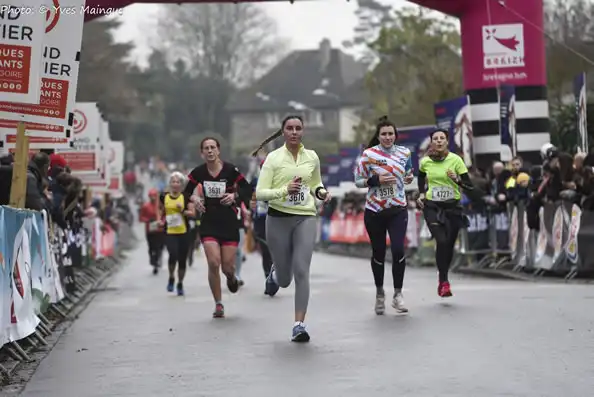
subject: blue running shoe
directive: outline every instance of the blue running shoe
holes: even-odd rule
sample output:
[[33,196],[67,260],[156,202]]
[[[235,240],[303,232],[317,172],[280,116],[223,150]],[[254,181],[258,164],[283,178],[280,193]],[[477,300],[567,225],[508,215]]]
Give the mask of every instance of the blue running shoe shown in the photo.
[[294,326],[292,332],[292,341],[295,342],[301,343],[308,342],[310,341],[310,337],[303,323],[299,323]]
[[265,294],[270,296],[271,297],[275,296],[278,291],[280,287],[279,286],[275,281],[273,277],[273,275],[275,271],[274,267],[269,274],[266,280],[265,289]]
[[167,286],[167,291],[169,292],[173,292],[174,290],[174,279],[169,279]]
[[182,283],[178,283],[177,286],[177,295],[180,296],[184,296],[184,289]]

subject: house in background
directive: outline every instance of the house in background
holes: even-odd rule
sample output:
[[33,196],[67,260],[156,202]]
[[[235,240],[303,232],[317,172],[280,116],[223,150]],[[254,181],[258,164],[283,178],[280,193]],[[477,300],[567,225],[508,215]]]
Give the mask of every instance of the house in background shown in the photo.
[[[329,40],[324,39],[317,50],[300,50],[292,52],[253,85],[232,95],[227,105],[231,121],[230,139],[233,156],[248,153],[258,146],[260,142],[280,128],[282,119],[288,114],[302,115],[305,125],[304,143],[309,147],[316,150],[321,155],[338,152],[338,147],[343,143],[351,143],[355,136],[353,128],[359,123],[358,111],[364,104],[363,84],[366,67],[338,49],[333,49]],[[274,147],[279,147],[280,139]]]

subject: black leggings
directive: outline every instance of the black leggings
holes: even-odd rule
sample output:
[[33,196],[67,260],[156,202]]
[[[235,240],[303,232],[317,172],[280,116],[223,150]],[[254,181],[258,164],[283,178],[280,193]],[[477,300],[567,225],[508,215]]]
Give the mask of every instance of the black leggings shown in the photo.
[[147,233],[146,237],[148,245],[150,262],[151,266],[156,267],[160,265],[160,260],[163,249],[164,243],[164,235],[161,231],[160,233]]
[[405,208],[389,214],[376,213],[366,209],[364,215],[364,223],[371,242],[372,251],[371,266],[374,278],[375,284],[378,289],[383,288],[384,280],[384,266],[387,246],[386,243],[386,231],[389,235],[392,255],[392,267],[393,285],[396,290],[402,289],[405,270],[406,265],[404,247],[404,242],[406,234],[408,219],[408,213]]
[[270,251],[266,242],[266,217],[255,219],[253,223],[255,236],[256,236],[262,258],[262,265],[265,277],[268,277],[272,267],[273,262],[272,257]]
[[175,269],[177,264],[178,276],[178,282],[182,283],[185,276],[188,253],[190,240],[188,234],[170,234],[166,236],[166,244],[169,256],[168,260],[169,274],[171,279],[173,279],[175,275]]
[[[455,249],[455,245],[461,226],[460,215],[447,211],[443,211],[441,215],[436,208],[426,206],[423,212],[427,225],[436,244],[436,263],[439,275],[439,282],[448,282],[448,275],[451,263],[453,259]],[[440,214],[443,219],[439,222]]]

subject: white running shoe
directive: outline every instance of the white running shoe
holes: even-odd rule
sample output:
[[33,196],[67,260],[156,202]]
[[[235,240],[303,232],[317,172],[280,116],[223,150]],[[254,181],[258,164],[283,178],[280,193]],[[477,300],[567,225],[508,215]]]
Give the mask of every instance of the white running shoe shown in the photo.
[[385,311],[385,295],[376,294],[375,307],[375,313],[378,315],[383,315]]
[[408,313],[408,309],[405,306],[403,296],[401,292],[398,292],[394,297],[392,303],[392,307],[399,313]]

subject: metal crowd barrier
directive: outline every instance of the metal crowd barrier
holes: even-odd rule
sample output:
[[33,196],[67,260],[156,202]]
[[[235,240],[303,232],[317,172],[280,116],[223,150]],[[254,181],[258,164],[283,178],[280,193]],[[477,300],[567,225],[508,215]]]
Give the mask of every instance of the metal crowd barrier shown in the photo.
[[[537,276],[551,275],[569,280],[579,276],[590,277],[594,276],[594,212],[584,211],[569,198],[553,203],[545,203],[538,211],[539,222],[538,229],[529,229],[527,219],[527,204],[522,202],[511,205],[504,209],[486,205],[479,208],[467,207],[466,212],[470,226],[460,232],[456,248],[456,253],[451,270],[473,269],[526,274]],[[351,216],[336,211],[330,219],[321,219],[318,235],[318,245],[321,250],[351,256],[367,257],[370,255],[369,241],[362,223],[362,215]],[[407,248],[411,264],[435,266],[435,244],[420,212],[416,210],[409,210],[409,230],[407,230]]]
[[[89,221],[91,226],[76,231],[64,230],[52,224],[45,210],[43,213],[0,206],[0,285],[4,286],[0,291],[0,337],[2,341],[0,352],[0,374],[4,383],[8,382],[20,364],[32,361],[31,353],[48,346],[46,339],[82,298],[107,277],[118,262],[118,249],[115,245],[115,231],[104,227],[98,217]],[[122,247],[130,246],[131,233],[128,225],[122,223],[120,232]]]
[[[496,212],[492,210],[474,211],[470,210],[467,214],[471,222],[471,226],[460,233],[456,258],[451,268],[455,269],[465,267],[473,269],[487,269],[528,273],[537,276],[550,275],[572,279],[579,275],[590,276],[594,269],[594,260],[583,260],[589,248],[587,241],[594,242],[586,232],[582,233],[580,225],[594,225],[594,215],[583,211],[570,200],[561,200],[554,203],[548,202],[538,209],[538,229],[529,229],[527,219],[527,208],[525,202],[510,206],[506,212]],[[578,240],[582,240],[585,244],[578,244]]]

